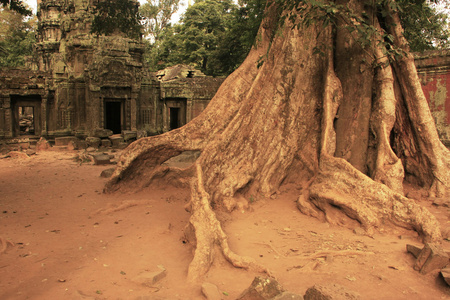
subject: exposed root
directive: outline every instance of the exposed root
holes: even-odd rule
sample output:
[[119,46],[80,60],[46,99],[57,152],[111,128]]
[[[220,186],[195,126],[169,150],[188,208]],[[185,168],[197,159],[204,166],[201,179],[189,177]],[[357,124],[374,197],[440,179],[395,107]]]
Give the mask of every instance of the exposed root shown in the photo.
[[246,269],[252,269],[259,272],[264,272],[268,273],[267,269],[258,265],[252,258],[240,256],[231,251],[228,244],[228,239],[210,205],[210,196],[205,190],[203,184],[203,174],[200,164],[196,162],[197,178],[192,180],[191,193],[191,204],[192,214],[190,220],[190,224],[194,230],[196,241],[196,247],[193,260],[189,266],[188,275],[188,279],[193,282],[199,280],[203,275],[207,273],[212,263],[215,253],[214,254],[215,245],[219,246],[224,256],[233,266]]
[[[303,210],[313,209],[316,213],[323,212],[327,216],[327,210],[331,207],[337,207],[346,215],[352,219],[357,220],[370,235],[375,229],[381,229],[385,226],[392,223],[398,226],[415,230],[422,236],[425,241],[441,241],[440,225],[436,219],[430,212],[413,201],[393,191],[383,184],[374,181],[357,170],[345,160],[328,156],[322,154],[319,174],[310,187],[309,198],[311,205]],[[301,198],[298,204],[301,209],[304,205],[305,199]],[[332,223],[333,219],[326,219]]]
[[0,236],[0,243],[2,246],[0,250],[0,253],[5,253],[7,249],[9,243],[13,248],[16,245],[11,241]]

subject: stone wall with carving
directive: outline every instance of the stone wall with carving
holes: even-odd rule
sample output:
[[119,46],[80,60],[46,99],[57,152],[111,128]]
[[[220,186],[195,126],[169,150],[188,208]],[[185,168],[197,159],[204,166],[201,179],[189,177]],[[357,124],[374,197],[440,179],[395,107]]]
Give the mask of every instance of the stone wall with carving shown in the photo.
[[435,120],[440,139],[448,146],[450,146],[450,49],[448,50],[427,51],[422,53],[415,53],[415,59],[416,65],[424,93],[428,101],[431,112]]

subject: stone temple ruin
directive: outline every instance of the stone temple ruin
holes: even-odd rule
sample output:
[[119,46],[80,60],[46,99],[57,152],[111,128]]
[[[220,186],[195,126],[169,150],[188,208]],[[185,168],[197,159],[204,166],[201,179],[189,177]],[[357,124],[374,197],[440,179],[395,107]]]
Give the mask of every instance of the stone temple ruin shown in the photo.
[[143,62],[144,45],[141,41],[124,37],[120,35],[108,36],[99,36],[89,33],[94,14],[93,9],[95,0],[38,0],[38,20],[37,41],[34,57],[30,59],[27,68],[15,69],[1,69],[0,74],[0,138],[7,140],[44,137],[52,139],[64,136],[74,136],[82,139],[86,137],[125,133],[129,136],[158,134],[180,127],[196,116],[204,109],[224,79],[209,77],[189,66],[179,65],[154,74],[149,72]]
[[[166,132],[186,124],[204,109],[224,79],[208,77],[190,66],[180,65],[155,73],[149,72],[143,61],[144,45],[141,41],[117,35],[111,36],[99,36],[91,34],[90,30],[94,14],[93,10],[96,0],[38,0],[38,23],[36,51],[25,69],[1,69],[0,74],[0,138],[9,143],[16,143],[27,139],[31,141],[44,137],[48,139],[71,137],[83,140],[88,137],[104,138],[118,133],[126,140]],[[421,53],[416,58],[419,74],[442,140],[447,144],[450,140],[450,50]]]

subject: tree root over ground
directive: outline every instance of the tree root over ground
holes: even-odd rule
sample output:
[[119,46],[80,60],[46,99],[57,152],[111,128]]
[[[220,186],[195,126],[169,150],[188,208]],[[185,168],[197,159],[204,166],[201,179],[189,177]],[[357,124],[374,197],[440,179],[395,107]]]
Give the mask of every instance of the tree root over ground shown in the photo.
[[317,217],[322,212],[327,221],[333,224],[338,224],[337,220],[333,218],[333,209],[339,208],[339,211],[351,218],[357,220],[366,231],[371,235],[375,229],[380,229],[390,224],[409,229],[414,229],[427,241],[442,241],[439,223],[429,211],[407,198],[393,191],[385,185],[374,181],[354,168],[345,160],[324,155],[321,158],[320,171],[311,185],[299,198],[297,203],[299,208],[303,213]]
[[[226,79],[207,107],[197,118],[180,128],[162,135],[137,140],[123,152],[112,177],[105,187],[106,192],[144,187],[156,180],[180,178],[191,185],[191,211],[190,228],[196,248],[188,272],[190,281],[197,281],[208,271],[215,255],[220,252],[233,266],[268,272],[249,258],[241,257],[230,250],[226,236],[213,210],[224,207],[232,208],[241,202],[242,197],[271,197],[285,182],[304,186],[298,199],[298,207],[305,214],[324,219],[334,224],[340,224],[343,215],[358,223],[370,233],[394,225],[418,231],[426,241],[440,241],[441,235],[437,219],[418,204],[402,195],[402,186],[406,178],[437,195],[444,195],[450,188],[450,153],[440,142],[414,69],[412,60],[407,57],[391,69],[389,60],[384,59],[385,51],[376,40],[364,50],[353,39],[359,38],[340,32],[335,34],[330,25],[325,30],[319,22],[306,28],[293,28],[289,20],[278,29],[277,5],[270,5],[260,29],[259,47],[254,47],[242,65]],[[183,170],[162,165],[168,160],[189,149],[202,152],[194,166]],[[360,0],[349,0],[348,4],[357,8],[367,5]],[[323,55],[314,54],[318,48],[327,54]],[[373,19],[373,24],[386,24]],[[400,33],[392,33],[399,40]]]
[[188,272],[188,279],[194,282],[200,279],[209,269],[212,263],[214,256],[215,246],[219,247],[227,261],[229,261],[233,266],[246,269],[251,269],[260,272],[270,273],[263,267],[258,265],[252,258],[240,256],[231,251],[228,244],[228,239],[222,228],[220,223],[210,205],[210,197],[204,189],[203,182],[203,176],[200,164],[196,163],[197,178],[192,179],[191,194],[191,204],[192,214],[190,220],[190,225],[195,233],[196,247],[193,260],[190,265]]

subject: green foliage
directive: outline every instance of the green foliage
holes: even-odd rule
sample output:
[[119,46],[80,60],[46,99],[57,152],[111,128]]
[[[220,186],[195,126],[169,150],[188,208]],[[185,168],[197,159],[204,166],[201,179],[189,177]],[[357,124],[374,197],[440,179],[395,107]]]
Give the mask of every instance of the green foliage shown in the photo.
[[0,5],[4,8],[5,8],[9,9],[18,13],[26,16],[30,16],[32,15],[32,11],[20,0],[0,0]]
[[181,24],[166,27],[161,34],[159,40],[154,44],[149,43],[147,60],[154,69],[161,69],[179,63],[191,64],[202,70],[205,74],[216,76],[229,74],[237,68],[245,58],[254,43],[259,25],[262,19],[266,0],[254,0],[240,1],[238,6],[230,0],[197,0],[194,5],[188,8],[181,20]]
[[0,28],[0,67],[14,67],[23,66],[25,63],[25,56],[32,55],[33,51],[33,46],[35,42],[35,31],[36,18],[25,18],[24,15],[6,8],[0,8],[0,22],[2,25]]
[[130,38],[140,39],[142,30],[141,19],[138,8],[140,4],[134,0],[99,0],[95,7],[95,16],[91,28],[91,32],[98,35],[110,35],[121,32]]
[[144,28],[144,38],[150,38],[151,42],[156,42],[164,29],[169,26],[172,15],[178,11],[180,0],[147,0],[147,2],[140,7],[139,11],[142,17],[143,24]]
[[410,44],[411,50],[416,51],[421,51],[435,49],[441,49],[450,47],[450,37],[449,18],[448,13],[443,12],[439,12],[433,7],[434,5],[426,1],[417,1],[397,0],[400,9],[399,14],[405,32],[403,33]]
[[[364,11],[354,11],[346,5],[337,4],[332,1],[308,0],[276,0],[280,13],[287,11],[291,12],[280,17],[280,25],[288,18],[295,27],[309,26],[313,24],[321,24],[324,28],[330,25],[337,26],[343,26],[351,33],[355,33],[353,36],[363,49],[368,47],[376,36],[380,37],[381,42],[387,50],[386,54],[393,58],[398,55],[402,55],[401,51],[394,46],[393,37],[387,33],[389,28],[382,28],[381,31],[373,25],[372,17],[377,16],[380,20],[383,27],[385,18],[389,16],[388,8],[399,13],[401,24],[404,29],[406,38],[409,42],[412,51],[419,51],[430,49],[448,47],[450,34],[448,27],[448,16],[444,13],[439,13],[430,6],[430,2],[426,0],[399,0],[395,1],[389,0],[376,0],[365,3]],[[301,21],[297,18],[301,15]]]

